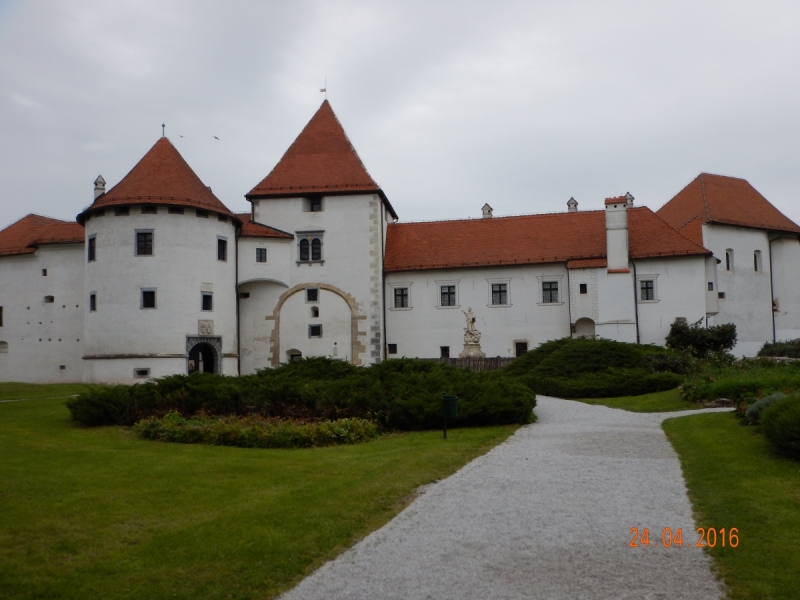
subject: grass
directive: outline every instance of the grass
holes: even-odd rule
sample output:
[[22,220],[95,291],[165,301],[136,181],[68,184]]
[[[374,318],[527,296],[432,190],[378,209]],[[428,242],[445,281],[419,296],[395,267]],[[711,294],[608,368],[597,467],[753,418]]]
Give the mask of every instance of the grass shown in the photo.
[[509,426],[450,430],[446,443],[436,431],[386,435],[372,442],[357,445],[297,450],[269,450],[160,443],[138,439],[123,427],[83,428],[71,423],[62,399],[0,403],[0,598],[262,598],[276,595],[392,517],[409,501],[417,487],[446,476],[508,437],[517,427]]
[[96,386],[88,386],[84,384],[35,384],[11,382],[0,383],[0,401],[6,400],[29,399],[38,399],[60,397],[66,397],[78,394],[85,391],[90,387],[98,387]]
[[634,396],[628,396],[609,398],[585,398],[577,400],[589,404],[600,405],[627,410],[633,412],[667,412],[687,410],[695,410],[703,408],[702,404],[686,401],[680,397],[680,387],[675,389]]
[[733,599],[797,599],[800,586],[800,463],[778,457],[757,429],[740,425],[732,412],[696,415],[668,420],[662,426],[679,455],[698,524],[702,527],[739,528],[740,545],[735,548],[717,546],[710,551],[719,572],[729,588],[729,597]]

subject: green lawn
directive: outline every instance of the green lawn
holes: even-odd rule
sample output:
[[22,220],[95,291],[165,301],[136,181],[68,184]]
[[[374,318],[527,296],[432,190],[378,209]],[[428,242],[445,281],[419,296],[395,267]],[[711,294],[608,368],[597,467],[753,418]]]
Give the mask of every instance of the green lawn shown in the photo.
[[59,397],[65,397],[78,394],[86,390],[89,386],[82,384],[51,384],[5,383],[0,383],[0,401],[7,400],[13,400],[22,398],[31,399],[37,399]]
[[709,528],[739,528],[740,544],[735,548],[718,546],[710,550],[720,574],[730,588],[730,597],[734,599],[797,599],[800,595],[800,463],[777,457],[757,429],[741,426],[733,413],[715,413],[671,419],[664,422],[664,430],[679,455],[699,526]]
[[[63,398],[0,403],[0,598],[262,598],[276,595],[392,517],[408,502],[417,487],[448,475],[514,433],[514,426],[451,430],[445,442],[439,432],[391,434],[365,444],[303,450],[269,450],[159,443],[137,439],[124,427],[82,428],[69,421]],[[65,386],[60,393],[74,393]]]
[[685,401],[680,398],[680,387],[671,390],[640,395],[610,398],[586,398],[577,400],[588,404],[599,405],[622,409],[634,412],[666,412],[686,410],[694,410],[703,408],[702,404]]

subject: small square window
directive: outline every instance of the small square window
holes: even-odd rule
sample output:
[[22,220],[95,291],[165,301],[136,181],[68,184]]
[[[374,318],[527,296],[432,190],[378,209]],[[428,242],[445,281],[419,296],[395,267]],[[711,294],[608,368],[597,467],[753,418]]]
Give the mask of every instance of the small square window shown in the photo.
[[267,261],[267,249],[265,248],[256,248],[256,262],[262,263],[266,263]]
[[156,309],[156,290],[141,290],[141,308],[146,309]]
[[318,288],[306,288],[306,302],[318,302],[318,292],[319,292]]
[[168,208],[168,213],[171,214],[184,214],[184,207],[171,206],[169,207]]
[[322,338],[322,324],[316,324],[314,325],[308,325],[308,332],[309,338]]
[[456,306],[456,285],[441,285],[440,288],[440,306]]
[[66,366],[64,365],[59,365],[59,369],[62,370],[66,370]]
[[227,239],[217,238],[217,261],[227,261]]
[[47,276],[47,269],[42,269],[42,276]]
[[653,280],[641,280],[640,283],[640,301],[651,301],[655,300],[655,288]]
[[89,299],[89,310],[93,312],[96,311],[96,293],[91,293]]
[[319,197],[315,199],[311,199],[310,202],[310,212],[321,212],[322,210],[322,201]]
[[239,298],[244,299],[246,299],[250,297],[250,293],[248,292],[240,292],[239,294]]
[[213,311],[213,294],[209,292],[202,292],[202,306],[201,310],[206,311]]
[[584,283],[580,283],[582,284],[579,284],[579,293],[582,294],[587,294],[588,292],[588,284]]
[[140,379],[144,379],[149,378],[150,374],[150,369],[148,368],[137,368],[135,369],[134,370],[134,378]]
[[718,298],[721,299],[725,299],[726,297],[726,292],[718,292]]
[[556,281],[552,281],[548,282],[542,282],[542,303],[559,303],[558,282]]
[[507,284],[503,283],[497,283],[495,284],[491,284],[491,305],[508,305],[508,297]]
[[397,344],[388,344],[388,354],[397,354]]
[[519,357],[528,352],[528,346],[527,342],[515,342],[515,356]]
[[440,358],[449,358],[450,356],[450,347],[448,346],[441,346],[440,349]]
[[119,207],[115,207],[115,216],[128,216],[130,211],[128,206],[117,206]]
[[136,232],[136,256],[153,256],[153,231],[148,232]]
[[151,205],[143,205],[141,208],[141,214],[157,214],[158,211],[157,206]]
[[408,288],[402,287],[404,288],[394,288],[394,308],[409,308],[409,299]]

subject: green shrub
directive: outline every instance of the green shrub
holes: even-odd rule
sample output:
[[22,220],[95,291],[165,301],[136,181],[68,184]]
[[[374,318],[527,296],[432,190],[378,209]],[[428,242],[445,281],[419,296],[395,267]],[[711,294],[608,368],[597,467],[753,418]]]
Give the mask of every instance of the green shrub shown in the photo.
[[764,411],[761,417],[761,424],[765,436],[780,453],[796,460],[800,460],[800,396],[791,396],[778,401]]
[[727,352],[733,348],[736,342],[736,328],[734,324],[725,324],[706,328],[701,326],[703,318],[691,325],[677,321],[672,324],[666,340],[667,347],[677,350],[686,350],[696,357],[701,358],[717,353]]
[[201,414],[188,420],[176,411],[172,411],[160,418],[150,417],[137,422],[132,429],[139,436],[146,439],[185,443],[195,443],[254,448],[303,448],[358,443],[375,438],[378,434],[378,426],[373,422],[361,419],[345,419],[307,423],[254,416],[241,417],[231,416],[216,418]]
[[721,398],[728,398],[737,402],[754,399],[777,392],[790,393],[795,390],[800,390],[800,363],[779,363],[766,359],[743,359],[730,366],[715,365],[689,376],[684,383],[681,394],[683,399],[696,402]]
[[686,356],[657,346],[631,344],[596,338],[563,338],[547,342],[518,358],[501,371],[504,375],[524,383],[537,393],[569,398],[631,396],[676,388],[684,380],[680,374],[689,370],[692,360]]
[[800,359],[800,339],[794,339],[796,340],[772,343],[767,342],[758,352],[758,356],[771,357],[787,357]]
[[778,392],[765,397],[749,405],[745,412],[745,417],[748,423],[752,425],[758,424],[762,412],[767,408],[776,402],[786,397],[786,393]]
[[298,361],[243,377],[227,377],[209,374],[177,375],[130,387],[120,386],[79,396],[67,403],[74,420],[90,425],[116,424],[129,425],[143,418],[176,411],[188,418],[200,412],[210,415],[258,415],[268,418],[335,421],[344,418],[358,418],[374,421],[384,428],[405,430],[437,428],[441,426],[441,392],[459,396],[459,415],[453,426],[472,426],[532,422],[536,395],[520,381],[493,373],[477,373],[432,361],[409,359],[390,360],[368,367],[357,367],[344,362],[325,358],[312,358]]

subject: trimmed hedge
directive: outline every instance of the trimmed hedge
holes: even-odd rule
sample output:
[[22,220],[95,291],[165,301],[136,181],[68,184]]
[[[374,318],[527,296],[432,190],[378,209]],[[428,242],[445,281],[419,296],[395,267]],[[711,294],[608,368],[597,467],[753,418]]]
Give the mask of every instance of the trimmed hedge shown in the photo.
[[161,417],[151,417],[140,420],[132,428],[135,433],[145,439],[184,443],[198,443],[253,448],[305,448],[358,443],[370,440],[378,436],[378,427],[374,422],[361,419],[341,419],[337,421],[323,421],[311,423],[303,423],[290,420],[268,419],[258,416],[234,417],[212,417],[205,415],[197,415],[189,421],[175,410]]
[[657,346],[631,344],[602,339],[588,338],[564,338],[547,342],[518,358],[502,370],[505,376],[518,379],[537,393],[568,398],[608,397],[631,396],[672,389],[680,385],[684,378],[680,374],[688,371],[691,361],[685,356]]
[[780,400],[764,411],[761,420],[762,429],[766,437],[780,453],[795,460],[800,460],[800,396],[791,396]]
[[176,411],[186,418],[201,412],[211,415],[258,415],[269,418],[313,420],[335,420],[343,418],[360,418],[374,421],[384,428],[406,430],[437,428],[441,426],[441,392],[459,396],[458,416],[453,426],[473,426],[532,422],[536,395],[521,382],[502,376],[499,372],[477,373],[436,362],[411,359],[394,359],[367,367],[357,367],[345,362],[324,358],[309,358],[247,376],[231,377],[201,373],[171,376],[143,384],[91,390],[66,402],[74,420],[89,425],[132,425],[140,419]]

